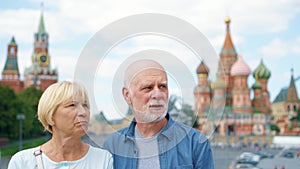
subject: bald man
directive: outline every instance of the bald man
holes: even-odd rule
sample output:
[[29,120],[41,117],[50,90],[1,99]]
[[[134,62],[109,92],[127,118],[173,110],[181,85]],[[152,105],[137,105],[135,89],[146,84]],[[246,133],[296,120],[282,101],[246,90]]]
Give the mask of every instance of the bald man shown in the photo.
[[213,169],[214,165],[211,148],[209,142],[205,136],[197,130],[173,120],[168,113],[168,82],[166,72],[160,64],[152,60],[138,60],[129,65],[125,72],[124,79],[124,86],[121,90],[125,100],[132,110],[134,118],[129,126],[114,133],[108,137],[104,144],[104,148],[108,150],[113,154],[114,160],[114,168],[119,169],[154,169],[193,168]]

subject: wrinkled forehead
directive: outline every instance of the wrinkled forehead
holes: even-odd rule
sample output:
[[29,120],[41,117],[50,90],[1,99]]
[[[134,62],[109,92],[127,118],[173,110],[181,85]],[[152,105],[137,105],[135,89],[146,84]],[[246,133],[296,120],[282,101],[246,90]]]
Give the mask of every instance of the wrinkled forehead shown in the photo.
[[144,76],[149,75],[149,76],[153,75],[156,76],[160,76],[160,75],[166,78],[166,73],[163,67],[158,63],[154,61],[150,60],[140,60],[138,61],[137,61],[128,66],[128,67],[125,72],[124,77],[124,85],[127,86],[136,78],[140,76]]

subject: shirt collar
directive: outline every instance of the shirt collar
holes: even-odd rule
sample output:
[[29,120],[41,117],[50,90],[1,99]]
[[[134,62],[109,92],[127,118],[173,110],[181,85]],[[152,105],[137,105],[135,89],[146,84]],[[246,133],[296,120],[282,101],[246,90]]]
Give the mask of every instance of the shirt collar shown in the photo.
[[[167,125],[163,128],[161,134],[168,138],[170,140],[172,140],[173,136],[175,131],[173,131],[172,126],[174,123],[174,121],[169,114],[168,112],[166,116],[166,117],[168,121]],[[131,122],[126,133],[125,134],[125,140],[129,139],[130,140],[134,140],[135,127],[137,122],[136,123],[135,117]]]

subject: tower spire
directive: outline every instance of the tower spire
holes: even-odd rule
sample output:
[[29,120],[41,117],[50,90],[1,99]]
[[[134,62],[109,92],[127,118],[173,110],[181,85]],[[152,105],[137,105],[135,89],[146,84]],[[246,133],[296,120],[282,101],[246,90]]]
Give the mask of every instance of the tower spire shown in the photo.
[[44,6],[42,1],[41,6],[41,14],[38,30],[38,34],[41,35],[46,33],[44,22],[43,15],[43,10]]
[[43,13],[43,10],[44,6],[43,2],[41,2],[41,13]]

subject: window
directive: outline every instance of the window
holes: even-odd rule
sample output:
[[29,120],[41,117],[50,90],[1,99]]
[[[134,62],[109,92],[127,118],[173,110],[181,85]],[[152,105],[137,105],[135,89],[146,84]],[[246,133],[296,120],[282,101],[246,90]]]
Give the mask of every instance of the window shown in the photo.
[[10,53],[13,54],[14,54],[14,47],[11,47],[10,49]]

